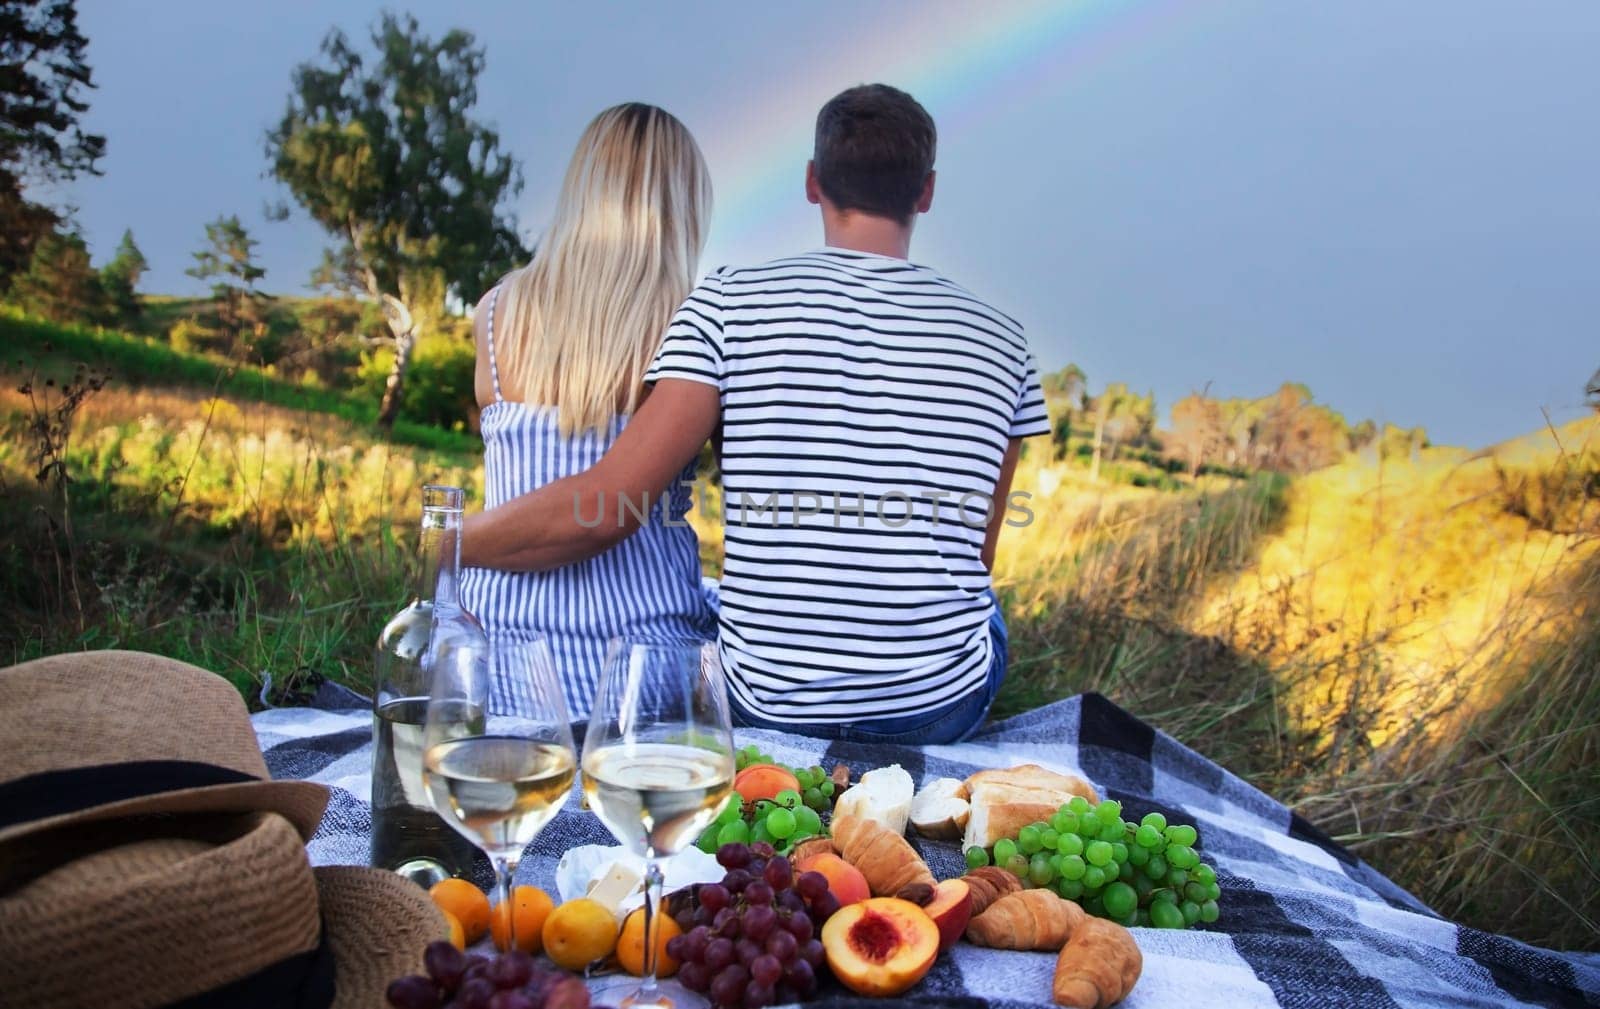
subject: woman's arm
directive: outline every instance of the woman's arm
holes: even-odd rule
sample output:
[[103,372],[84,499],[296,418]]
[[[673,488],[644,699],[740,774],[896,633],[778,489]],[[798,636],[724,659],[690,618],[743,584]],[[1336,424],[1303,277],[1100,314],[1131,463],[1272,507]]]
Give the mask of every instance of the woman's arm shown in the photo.
[[653,505],[697,454],[719,424],[720,400],[717,386],[691,380],[665,379],[659,381],[603,459],[585,472],[553,482],[491,510],[466,517],[461,562],[469,566],[524,571],[552,569],[595,556],[632,534]]

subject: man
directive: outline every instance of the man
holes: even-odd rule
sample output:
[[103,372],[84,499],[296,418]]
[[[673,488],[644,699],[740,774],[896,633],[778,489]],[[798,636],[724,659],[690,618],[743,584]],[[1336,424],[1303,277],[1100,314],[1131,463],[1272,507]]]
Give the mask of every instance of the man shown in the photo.
[[708,438],[718,434],[726,520],[724,577],[720,589],[720,646],[736,716],[742,723],[835,738],[933,743],[962,739],[981,723],[1005,673],[1005,630],[988,577],[1022,437],[1050,433],[1036,368],[1019,325],[959,286],[907,258],[915,219],[932,205],[935,124],[912,96],[880,84],[845,90],[820,110],[805,192],[821,209],[826,248],[751,268],[716,270],[678,311],[648,375],[653,391],[606,455],[594,468],[468,520],[463,550],[466,564],[526,570],[551,568],[593,556],[629,535]]

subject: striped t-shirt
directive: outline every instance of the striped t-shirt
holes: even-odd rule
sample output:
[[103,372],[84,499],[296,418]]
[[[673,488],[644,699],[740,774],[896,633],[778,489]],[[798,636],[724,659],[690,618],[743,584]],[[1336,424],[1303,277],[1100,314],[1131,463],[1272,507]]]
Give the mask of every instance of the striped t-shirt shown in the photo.
[[991,660],[989,575],[981,560],[987,513],[1009,440],[1050,431],[1036,367],[1018,323],[931,269],[894,258],[830,248],[750,268],[717,270],[695,289],[676,315],[646,381],[677,377],[715,385],[720,391],[725,543],[719,639],[731,689],[742,707],[766,719],[835,724],[931,712],[983,686]]

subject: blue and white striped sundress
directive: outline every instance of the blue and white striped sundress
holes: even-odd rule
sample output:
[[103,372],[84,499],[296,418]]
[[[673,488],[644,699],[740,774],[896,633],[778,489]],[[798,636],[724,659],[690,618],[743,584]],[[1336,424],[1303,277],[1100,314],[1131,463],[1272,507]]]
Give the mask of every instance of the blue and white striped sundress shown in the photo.
[[[697,537],[683,521],[693,497],[683,482],[674,485],[665,501],[653,501],[647,522],[632,536],[596,557],[547,572],[511,572],[468,567],[461,576],[463,605],[481,621],[492,642],[524,640],[538,632],[546,636],[573,720],[586,720],[593,704],[608,642],[618,635],[649,639],[715,638],[716,624],[702,589]],[[600,460],[626,425],[628,418],[618,414],[603,430],[564,435],[559,430],[557,409],[503,400],[494,349],[494,309],[500,289],[490,295],[487,346],[495,401],[482,411],[480,425],[485,447],[485,506],[492,508],[553,481],[586,470]],[[514,714],[528,713],[528,686],[495,663],[492,711]],[[583,502],[584,514],[594,514],[595,502]]]

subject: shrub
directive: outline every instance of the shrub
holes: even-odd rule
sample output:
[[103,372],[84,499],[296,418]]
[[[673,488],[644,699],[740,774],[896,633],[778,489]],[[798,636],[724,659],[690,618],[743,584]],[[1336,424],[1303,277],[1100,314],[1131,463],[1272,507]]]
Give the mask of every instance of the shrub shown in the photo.
[[[455,430],[475,428],[477,411],[474,387],[475,354],[471,342],[449,335],[431,335],[418,339],[406,377],[402,398],[401,416],[413,422]],[[376,403],[381,399],[394,358],[393,348],[381,347],[362,353],[357,382],[358,393]]]
[[220,351],[226,342],[225,338],[214,330],[191,318],[185,318],[174,323],[168,331],[168,342],[175,351],[187,354],[199,354]]
[[474,388],[475,354],[471,343],[452,337],[437,337],[419,341],[407,380],[403,411],[413,421],[462,431],[477,412]]

